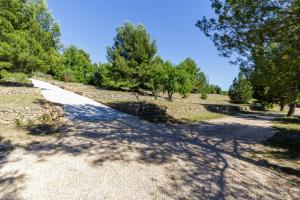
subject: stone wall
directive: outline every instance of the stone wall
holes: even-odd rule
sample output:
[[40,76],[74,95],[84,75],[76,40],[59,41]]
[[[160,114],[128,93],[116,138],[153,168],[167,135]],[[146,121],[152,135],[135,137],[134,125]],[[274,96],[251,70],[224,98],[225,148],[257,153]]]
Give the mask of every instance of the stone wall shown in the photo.
[[154,122],[164,122],[170,119],[167,113],[167,107],[163,106],[160,106],[156,104],[148,102],[135,102],[131,101],[133,102],[116,102],[108,103],[109,106],[117,110],[119,110],[126,113],[138,116],[146,120]]
[[34,96],[41,96],[41,90],[37,88],[31,87],[9,87],[5,86],[7,87],[0,87],[0,95],[4,95],[17,94],[22,94]]
[[6,124],[6,125],[15,123],[16,121],[17,120],[23,123],[33,122],[36,123],[46,121],[51,121],[58,122],[63,120],[64,114],[63,106],[46,102],[42,104],[33,104],[29,106],[15,106],[11,105],[1,106],[0,109],[0,124]]
[[[12,124],[18,122],[25,124],[29,122],[38,123],[47,121],[58,122],[63,120],[64,114],[64,110],[62,105],[58,104],[51,103],[47,101],[43,100],[38,100],[29,104],[27,103],[23,105],[19,103],[14,103],[12,99],[12,102],[8,103],[0,103],[0,124],[4,124],[7,125]],[[16,87],[7,86],[3,87],[0,87],[0,95],[4,95],[1,97],[5,98],[5,95],[16,95],[16,99],[18,94],[27,96],[32,96],[33,98],[38,97],[37,99],[42,99],[42,97],[39,89],[31,87]]]

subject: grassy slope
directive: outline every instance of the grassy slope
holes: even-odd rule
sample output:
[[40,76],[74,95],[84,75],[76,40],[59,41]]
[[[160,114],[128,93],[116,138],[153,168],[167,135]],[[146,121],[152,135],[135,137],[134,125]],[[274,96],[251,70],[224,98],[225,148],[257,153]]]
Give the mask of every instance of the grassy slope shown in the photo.
[[[139,95],[140,100],[156,104],[160,106],[165,106],[167,109],[167,114],[174,119],[181,121],[188,122],[200,121],[214,119],[219,118],[225,115],[215,112],[208,111],[205,107],[205,105],[211,105],[215,104],[222,105],[230,105],[228,96],[220,95],[208,95],[208,100],[202,100],[198,94],[192,94],[186,98],[182,98],[176,93],[172,102],[167,101],[165,100],[166,96],[163,94],[156,100],[150,95]],[[136,97],[132,93],[120,91],[108,90],[103,89],[93,86],[76,83],[68,83],[57,81],[50,81],[50,82],[65,89],[72,91],[76,93],[81,94],[101,103],[106,104],[117,102],[137,102]]]

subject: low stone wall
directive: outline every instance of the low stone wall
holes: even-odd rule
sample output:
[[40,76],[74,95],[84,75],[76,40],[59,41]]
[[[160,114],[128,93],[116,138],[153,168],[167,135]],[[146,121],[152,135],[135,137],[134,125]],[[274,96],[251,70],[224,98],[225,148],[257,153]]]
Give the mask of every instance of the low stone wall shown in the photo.
[[[30,122],[34,123],[45,122],[57,122],[62,121],[64,116],[64,112],[63,105],[57,104],[52,103],[44,100],[38,100],[29,104],[27,103],[23,105],[19,103],[14,103],[12,99],[12,103],[8,103],[0,104],[0,124],[4,124],[7,125],[12,124],[17,122],[20,123],[25,124]],[[41,93],[40,89],[35,88],[31,87],[19,87],[9,86],[1,87],[0,85],[0,95],[6,96],[12,95],[16,95],[16,99],[20,95],[31,96],[38,99],[41,97]]]
[[161,122],[166,121],[170,118],[169,117],[167,113],[167,108],[163,106],[159,106],[153,103],[147,102],[115,102],[111,103],[108,103],[109,106],[116,109],[126,113],[138,116],[149,121],[156,122]]
[[0,87],[0,96],[1,94],[5,95],[8,94],[6,95],[15,94],[26,94],[34,96],[41,96],[41,90],[39,88],[29,87],[1,87],[1,84]]
[[46,102],[42,104],[33,104],[29,106],[24,107],[22,106],[15,106],[11,105],[1,106],[0,109],[0,124],[5,124],[7,125],[15,123],[18,121],[22,123],[26,123],[31,122],[36,123],[46,121],[59,122],[63,120],[64,114],[63,106]]

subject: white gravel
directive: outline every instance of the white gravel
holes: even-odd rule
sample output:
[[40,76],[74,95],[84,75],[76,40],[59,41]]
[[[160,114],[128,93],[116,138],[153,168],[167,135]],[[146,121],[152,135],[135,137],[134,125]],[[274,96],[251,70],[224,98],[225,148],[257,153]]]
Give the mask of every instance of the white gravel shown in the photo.
[[55,143],[32,144],[27,148],[17,148],[0,160],[0,199],[48,200],[53,199],[92,199],[216,199],[297,199],[300,195],[299,186],[286,176],[265,168],[244,154],[257,147],[257,143],[263,139],[273,134],[268,118],[253,116],[228,117],[203,124],[195,125],[168,125],[154,124],[139,120],[135,117],[121,113],[89,99],[62,89],[42,81],[33,80],[34,86],[42,88],[42,93],[47,100],[65,105],[66,117],[72,122],[63,133],[63,137]]

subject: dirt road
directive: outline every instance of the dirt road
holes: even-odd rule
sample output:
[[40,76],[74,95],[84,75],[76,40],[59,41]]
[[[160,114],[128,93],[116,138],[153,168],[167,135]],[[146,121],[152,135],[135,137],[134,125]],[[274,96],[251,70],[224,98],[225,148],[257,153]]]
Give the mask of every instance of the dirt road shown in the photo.
[[16,148],[1,156],[0,173],[1,177],[0,186],[0,199],[136,199],[297,199],[300,195],[299,185],[286,179],[285,175],[276,173],[250,157],[248,153],[259,146],[260,141],[272,135],[274,131],[270,126],[270,116],[260,115],[247,115],[231,116],[201,124],[179,125],[153,124],[119,112],[79,95],[66,91],[44,82],[32,80],[36,87],[42,88],[44,97],[51,101],[64,104],[66,116],[69,122],[62,135],[56,143],[43,143],[30,145],[26,148]]

